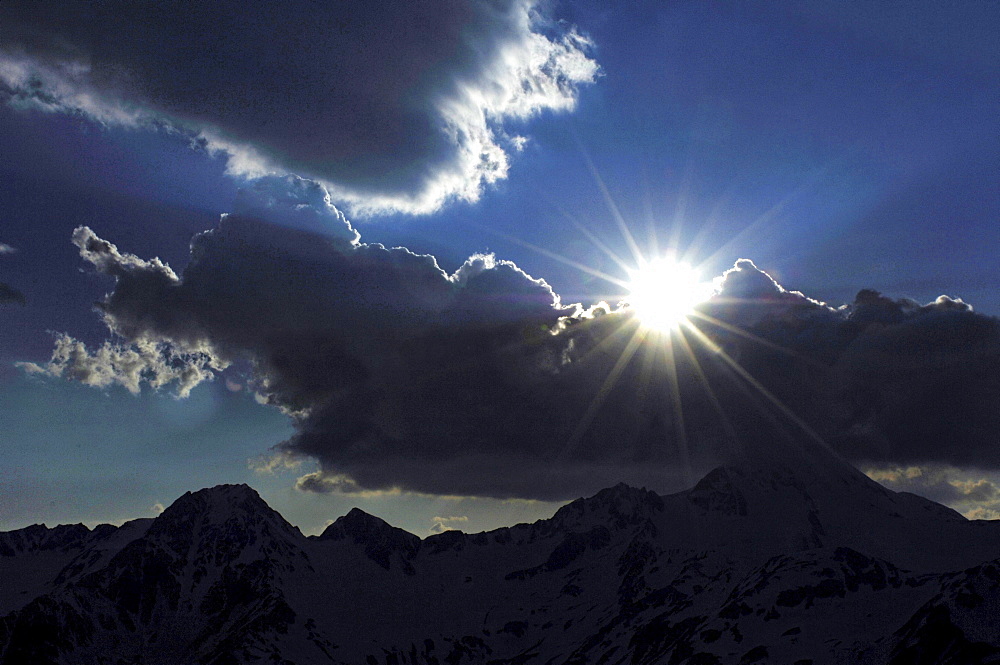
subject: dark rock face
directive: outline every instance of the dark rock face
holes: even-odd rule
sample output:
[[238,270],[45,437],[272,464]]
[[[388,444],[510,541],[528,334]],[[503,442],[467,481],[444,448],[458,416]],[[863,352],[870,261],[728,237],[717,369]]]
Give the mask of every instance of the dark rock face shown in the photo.
[[403,530],[392,526],[376,517],[354,508],[346,515],[335,521],[317,538],[321,541],[338,541],[347,539],[364,548],[365,555],[387,571],[395,560],[408,575],[416,573],[410,562],[421,548],[421,541],[418,537]]
[[[1000,535],[999,525],[967,522],[950,511],[885,490],[842,470],[832,481],[787,470],[728,468],[715,470],[688,492],[667,496],[620,485],[564,506],[549,520],[472,535],[454,531],[421,539],[355,508],[317,536],[306,538],[245,486],[223,486],[183,495],[158,517],[117,527],[30,527],[0,535],[0,601],[0,664],[344,663],[429,665],[553,663],[715,664],[732,663],[1000,663]],[[893,561],[893,554],[923,546],[933,566],[911,571]]]
[[707,512],[715,512],[730,515],[746,516],[747,512],[746,500],[736,484],[732,482],[730,472],[725,468],[718,468],[706,475],[688,494],[688,500],[694,505]]

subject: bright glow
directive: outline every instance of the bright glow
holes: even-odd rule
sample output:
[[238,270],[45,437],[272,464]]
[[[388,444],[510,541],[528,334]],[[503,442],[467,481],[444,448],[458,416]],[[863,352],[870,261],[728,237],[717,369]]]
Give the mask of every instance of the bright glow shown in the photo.
[[629,288],[630,293],[625,300],[634,311],[642,324],[648,328],[664,332],[677,327],[696,305],[708,299],[714,292],[712,284],[700,281],[697,271],[685,264],[665,257],[648,263],[638,270],[632,273]]

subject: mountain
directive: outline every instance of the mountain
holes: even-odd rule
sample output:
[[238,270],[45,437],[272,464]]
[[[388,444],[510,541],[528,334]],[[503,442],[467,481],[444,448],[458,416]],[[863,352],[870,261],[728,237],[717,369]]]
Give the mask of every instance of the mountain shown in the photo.
[[550,519],[476,534],[451,531],[421,539],[356,508],[316,536],[305,537],[245,486],[221,486],[183,495],[154,520],[136,520],[120,527],[38,526],[0,534],[0,663],[132,664],[341,663],[376,665],[647,663],[691,664],[747,663],[1000,663],[1000,523],[973,521],[926,499],[887,490],[824,451],[784,452],[718,467],[687,491],[665,496],[621,484],[563,506]]

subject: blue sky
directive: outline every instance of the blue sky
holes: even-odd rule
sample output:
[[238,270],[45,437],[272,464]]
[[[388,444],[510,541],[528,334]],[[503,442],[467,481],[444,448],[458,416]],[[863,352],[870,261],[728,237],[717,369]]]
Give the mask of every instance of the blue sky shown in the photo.
[[[623,225],[648,257],[673,247],[710,279],[747,257],[784,287],[838,307],[866,288],[925,304],[944,294],[970,302],[985,321],[1000,312],[996,266],[1000,142],[996,5],[989,3],[665,3],[523,2],[436,4],[419,16],[399,3],[344,7],[322,18],[293,3],[280,17],[220,6],[200,16],[165,4],[157,15],[74,4],[75,19],[27,2],[0,5],[0,229],[0,298],[0,448],[4,456],[0,529],[37,522],[104,521],[144,515],[186,491],[221,482],[248,482],[292,521],[313,532],[355,504],[421,534],[440,523],[472,530],[544,516],[555,504],[619,478],[669,491],[684,484],[675,457],[590,449],[630,426],[597,410],[590,435],[560,425],[582,420],[609,367],[554,381],[543,405],[559,414],[548,429],[519,382],[536,379],[504,374],[488,391],[459,365],[413,381],[428,395],[403,424],[389,416],[406,390],[363,377],[416,373],[445,349],[481,354],[468,361],[481,373],[508,362],[511,342],[482,341],[469,326],[552,325],[542,278],[563,303],[616,303],[629,276],[613,256],[635,263]],[[47,364],[59,333],[97,349],[109,339],[119,350],[143,339],[189,352],[208,349],[218,372],[180,399],[176,383],[129,392],[118,380],[96,387],[24,369]],[[994,460],[977,452],[940,454],[890,445],[905,429],[887,415],[884,452],[867,454],[883,478],[973,511],[962,482],[993,482]],[[288,322],[261,321],[285,299],[254,300],[255,270],[241,273],[247,293],[184,276],[194,235],[217,227],[223,213],[235,222],[210,237],[211,275],[223,280],[226,254],[243,241],[277,248],[260,274],[292,276],[284,288],[308,289],[315,270],[316,305],[345,313],[326,319],[292,293]],[[516,471],[552,460],[521,442],[492,457],[496,442],[435,444],[429,415],[449,403],[507,436],[567,438],[557,479]],[[429,253],[449,276],[479,252],[516,264],[472,269],[455,303],[429,305],[448,284],[406,287],[426,266],[379,281],[383,266]],[[348,229],[339,210],[365,243],[408,248],[329,268],[294,231],[341,244]],[[130,256],[162,259],[190,288],[173,310],[135,275],[163,276],[147,263],[124,275]],[[84,259],[70,239],[81,226],[118,249]],[[289,467],[263,474],[247,465],[284,441]],[[282,349],[281,335],[295,335],[294,349],[336,347],[309,363]],[[361,435],[340,432],[344,412],[368,414]],[[293,191],[289,174],[320,183],[330,206],[308,188]],[[344,377],[331,386],[305,372],[310,363]],[[565,405],[550,394],[571,385],[581,393]],[[456,433],[468,424],[449,414],[441,420]],[[101,314],[93,305],[112,292],[118,297]],[[233,37],[223,44],[212,26],[221,21]],[[109,28],[121,37],[115,45],[99,41]],[[517,480],[503,486],[485,478],[505,474]],[[383,445],[369,459],[354,448]],[[396,431],[416,432],[409,449]],[[497,410],[475,416],[484,399]],[[245,217],[268,225],[237,228]],[[312,472],[320,483],[295,483]]]

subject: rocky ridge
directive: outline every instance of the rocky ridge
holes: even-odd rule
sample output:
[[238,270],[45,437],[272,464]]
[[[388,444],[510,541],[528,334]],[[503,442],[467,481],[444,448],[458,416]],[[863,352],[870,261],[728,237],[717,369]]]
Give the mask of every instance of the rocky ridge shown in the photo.
[[1000,523],[972,521],[924,499],[887,490],[838,460],[814,457],[808,464],[793,460],[733,464],[714,470],[688,491],[665,496],[621,484],[563,506],[551,519],[475,534],[452,531],[421,539],[355,508],[317,536],[305,537],[245,486],[221,486],[183,495],[154,520],[136,520],[120,527],[38,526],[0,534],[0,663],[362,663],[369,665],[492,663],[867,663],[1000,663]]

